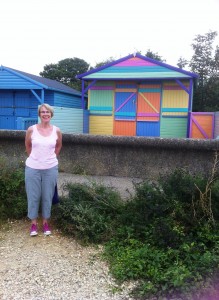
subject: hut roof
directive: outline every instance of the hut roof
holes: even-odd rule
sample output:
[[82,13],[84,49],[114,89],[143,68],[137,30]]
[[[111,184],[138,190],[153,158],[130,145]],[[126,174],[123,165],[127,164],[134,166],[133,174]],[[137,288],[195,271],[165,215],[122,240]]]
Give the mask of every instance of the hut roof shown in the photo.
[[149,80],[172,79],[184,79],[197,78],[198,76],[197,74],[184,70],[150,58],[139,54],[132,54],[127,56],[113,62],[109,63],[105,65],[82,74],[75,76],[79,79],[90,80],[99,80],[97,79],[106,80],[140,80]]
[[0,69],[5,70],[25,79],[29,81],[33,82],[38,85],[42,88],[48,89],[50,90],[54,90],[67,93],[76,95],[81,96],[81,92],[78,91],[70,87],[55,80],[50,79],[35,75],[31,74],[21,71],[7,67],[3,66],[1,66]]

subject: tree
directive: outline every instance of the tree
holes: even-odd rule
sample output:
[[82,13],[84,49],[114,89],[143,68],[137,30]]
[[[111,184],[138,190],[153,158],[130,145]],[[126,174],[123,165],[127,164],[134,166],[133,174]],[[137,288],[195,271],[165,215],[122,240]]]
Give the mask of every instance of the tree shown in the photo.
[[81,81],[75,78],[76,75],[87,72],[88,71],[90,67],[88,63],[82,59],[78,58],[67,58],[65,59],[60,61],[56,64],[49,64],[44,66],[44,71],[40,73],[41,76],[47,78],[51,79],[56,80],[73,88],[79,91],[81,91]]
[[191,69],[191,71],[197,73],[199,76],[198,84],[194,91],[194,104],[193,111],[214,111],[219,110],[219,90],[218,86],[219,82],[219,49],[217,45],[214,51],[213,43],[217,35],[217,31],[210,31],[204,35],[198,35],[196,36],[192,45],[194,52],[191,60],[189,65]]
[[103,61],[96,64],[94,68],[95,68],[95,69],[110,63],[116,60],[114,59],[116,58],[111,57]]
[[181,57],[180,57],[178,61],[177,66],[182,69],[183,69],[187,66],[185,65],[188,65],[188,62],[185,58]]
[[165,58],[164,60],[160,55],[158,55],[157,51],[156,53],[152,51],[149,49],[148,49],[145,55],[146,56],[152,59],[162,62],[166,62]]

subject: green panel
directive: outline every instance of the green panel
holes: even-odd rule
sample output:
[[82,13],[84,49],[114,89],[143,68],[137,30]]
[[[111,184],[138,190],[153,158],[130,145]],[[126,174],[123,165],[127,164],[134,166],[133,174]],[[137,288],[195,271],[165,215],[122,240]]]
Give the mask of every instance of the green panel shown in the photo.
[[187,117],[183,118],[178,118],[162,117],[161,120],[160,137],[169,138],[186,138],[187,136],[187,123],[188,119]]
[[83,133],[83,109],[64,107],[54,107],[54,116],[51,121],[51,123],[59,127],[63,133]]
[[112,107],[113,105],[113,100],[114,92],[111,90],[90,90],[89,106],[93,106],[98,107],[96,106],[103,107]]

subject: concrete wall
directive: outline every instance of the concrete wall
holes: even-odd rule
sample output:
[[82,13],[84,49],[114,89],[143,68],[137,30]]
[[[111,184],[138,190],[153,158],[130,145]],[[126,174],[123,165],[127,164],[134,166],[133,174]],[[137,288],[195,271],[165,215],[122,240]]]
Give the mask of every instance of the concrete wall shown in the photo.
[[[155,179],[159,177],[159,174],[164,174],[169,173],[180,167],[186,168],[193,173],[199,173],[209,175],[212,169],[216,151],[219,151],[219,140],[174,139],[116,136],[108,136],[77,134],[63,134],[63,147],[59,159],[59,171],[76,174],[117,176],[124,177],[133,177]],[[25,136],[25,131],[20,131],[0,130],[0,156],[6,159],[8,163],[24,165],[26,157],[24,142]]]

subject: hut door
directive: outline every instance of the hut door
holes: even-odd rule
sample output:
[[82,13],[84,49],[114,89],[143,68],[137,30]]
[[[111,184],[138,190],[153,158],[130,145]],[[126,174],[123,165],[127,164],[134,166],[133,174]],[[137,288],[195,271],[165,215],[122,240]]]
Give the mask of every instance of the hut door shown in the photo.
[[161,93],[161,89],[160,85],[140,85],[139,88],[138,95],[137,118],[137,135],[140,136],[160,136],[160,105]]
[[116,89],[115,96],[114,120],[114,135],[118,135],[135,136],[136,134],[136,109],[137,93],[137,89]]

